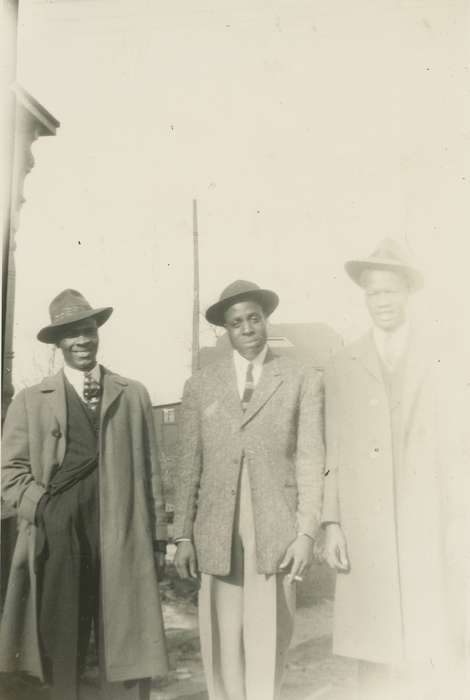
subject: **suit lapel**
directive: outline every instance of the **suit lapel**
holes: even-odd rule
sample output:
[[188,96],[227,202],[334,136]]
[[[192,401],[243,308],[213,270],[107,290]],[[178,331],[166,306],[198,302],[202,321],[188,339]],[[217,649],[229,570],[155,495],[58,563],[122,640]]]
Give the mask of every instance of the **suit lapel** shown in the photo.
[[56,418],[60,432],[64,435],[66,434],[67,424],[66,398],[65,393],[65,379],[63,369],[54,376],[46,378],[41,384],[40,390],[45,396],[49,404],[52,413]]
[[101,412],[101,421],[102,423],[110,407],[116,400],[119,397],[127,383],[123,378],[118,375],[111,373],[110,371],[103,367],[102,373],[103,393]]
[[420,342],[418,334],[412,330],[410,335],[406,361],[404,369],[403,392],[402,402],[403,420],[403,427],[407,430],[413,415],[413,411],[420,388],[422,386],[425,375],[429,369],[429,359],[424,343]]
[[383,383],[383,377],[380,365],[380,362],[373,338],[372,332],[369,332],[352,346],[351,351],[353,358],[361,362],[363,366],[375,379],[381,383]]
[[243,415],[238,389],[236,374],[232,353],[230,353],[219,366],[219,370],[217,376],[217,390],[221,392],[220,402],[223,407],[233,416],[240,420]]
[[242,419],[241,426],[249,422],[254,416],[268,401],[282,383],[283,380],[277,357],[269,350],[268,350],[259,382],[255,389],[252,397],[244,414],[241,410]]

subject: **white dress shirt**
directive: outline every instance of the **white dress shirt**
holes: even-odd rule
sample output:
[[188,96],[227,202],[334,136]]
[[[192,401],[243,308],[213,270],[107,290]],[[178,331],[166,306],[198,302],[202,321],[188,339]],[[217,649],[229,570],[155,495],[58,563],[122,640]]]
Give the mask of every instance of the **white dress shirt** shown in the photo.
[[406,349],[409,333],[409,322],[405,321],[399,328],[391,332],[387,332],[375,326],[374,325],[373,332],[374,341],[379,355],[384,364],[389,370],[393,370],[404,354]]
[[[79,397],[84,401],[84,393],[83,395],[85,372],[71,367],[67,365],[64,365],[64,373],[67,379],[76,391]],[[98,362],[90,372],[92,378],[99,383],[101,382],[101,368]]]
[[241,400],[244,394],[246,379],[248,365],[251,363],[253,368],[253,383],[255,387],[258,383],[262,373],[264,363],[268,349],[268,345],[266,344],[261,352],[252,360],[247,359],[234,350],[233,355],[237,381],[237,388]]

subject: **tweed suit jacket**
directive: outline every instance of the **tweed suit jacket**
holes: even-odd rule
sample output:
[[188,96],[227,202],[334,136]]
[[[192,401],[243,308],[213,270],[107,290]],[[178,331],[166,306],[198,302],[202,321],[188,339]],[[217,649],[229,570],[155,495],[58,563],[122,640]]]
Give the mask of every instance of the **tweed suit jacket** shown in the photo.
[[232,535],[242,457],[249,472],[255,527],[258,573],[276,573],[287,548],[300,531],[315,536],[320,519],[324,457],[323,434],[323,396],[321,375],[314,370],[305,368],[288,358],[276,356],[269,350],[263,368],[263,372],[246,411],[242,411],[232,354],[194,374],[186,383],[183,397],[181,442],[177,469],[174,538],[191,538],[195,545],[199,568],[204,574],[225,575],[230,572]]

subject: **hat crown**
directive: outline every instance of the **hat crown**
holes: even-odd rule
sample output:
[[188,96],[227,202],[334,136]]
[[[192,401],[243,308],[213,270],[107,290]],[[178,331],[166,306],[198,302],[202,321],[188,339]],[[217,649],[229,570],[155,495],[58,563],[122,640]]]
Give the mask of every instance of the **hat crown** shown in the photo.
[[386,238],[381,241],[376,249],[369,258],[372,261],[376,260],[378,262],[386,262],[393,261],[400,264],[407,265],[411,264],[411,256],[409,250],[408,250],[396,240],[390,238]]
[[66,323],[68,318],[72,320],[76,318],[78,313],[92,311],[92,307],[81,293],[73,289],[66,289],[57,295],[50,304],[49,311],[51,322],[55,324],[60,323]]
[[229,298],[234,297],[240,294],[244,294],[251,291],[257,291],[261,288],[258,285],[252,282],[244,280],[236,280],[226,287],[222,292],[220,296],[219,301],[223,301]]

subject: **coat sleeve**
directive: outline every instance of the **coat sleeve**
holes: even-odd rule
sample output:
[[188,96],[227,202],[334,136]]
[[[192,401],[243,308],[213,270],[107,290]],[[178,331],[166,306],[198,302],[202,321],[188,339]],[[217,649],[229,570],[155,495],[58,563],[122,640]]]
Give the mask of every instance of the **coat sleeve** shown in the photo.
[[324,377],[325,397],[325,423],[326,445],[326,460],[325,483],[322,513],[321,519],[322,523],[331,522],[340,522],[340,510],[339,505],[338,482],[339,451],[338,444],[338,419],[339,417],[337,376],[335,368],[334,361],[332,361],[325,371]]
[[297,524],[299,531],[315,538],[320,519],[323,483],[324,459],[323,418],[323,390],[321,374],[312,370],[305,374],[301,388],[297,435],[296,462],[296,474],[298,490]]
[[142,387],[142,397],[146,432],[148,444],[150,488],[147,493],[150,500],[150,509],[154,516],[154,540],[167,540],[167,530],[165,504],[164,499],[161,467],[158,448],[156,439],[152,408],[150,399],[147,390]]
[[36,482],[31,471],[30,452],[28,421],[26,406],[26,391],[22,390],[17,396],[9,407],[4,426],[2,445],[2,497],[5,503],[16,511],[19,516],[34,524],[37,503],[46,491],[43,485]]
[[174,539],[185,538],[192,539],[193,529],[193,523],[196,515],[197,499],[202,468],[202,443],[201,438],[198,393],[199,378],[195,375],[186,382],[183,395],[181,429],[178,460],[175,476],[175,502]]

